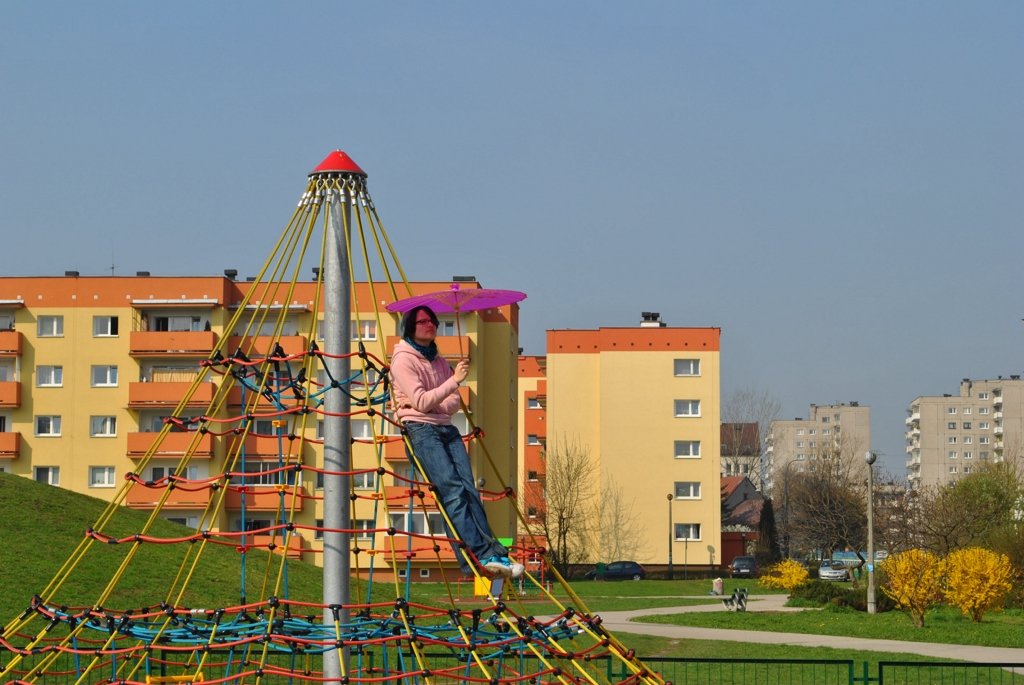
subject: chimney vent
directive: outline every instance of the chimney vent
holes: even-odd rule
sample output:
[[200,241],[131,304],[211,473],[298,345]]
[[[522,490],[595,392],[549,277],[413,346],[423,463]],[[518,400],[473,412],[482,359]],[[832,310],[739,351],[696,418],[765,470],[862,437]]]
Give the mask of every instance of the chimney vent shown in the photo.
[[467,276],[453,276],[452,279],[453,282],[477,282],[476,276],[469,275]]
[[64,273],[65,277],[77,277],[80,275],[79,271],[75,270],[66,270]]
[[136,274],[137,277],[148,277],[151,275],[149,271],[137,271]]
[[233,281],[237,277],[238,273],[237,269],[224,269],[224,276]]
[[665,327],[665,323],[661,321],[659,312],[641,312],[641,318],[640,327]]

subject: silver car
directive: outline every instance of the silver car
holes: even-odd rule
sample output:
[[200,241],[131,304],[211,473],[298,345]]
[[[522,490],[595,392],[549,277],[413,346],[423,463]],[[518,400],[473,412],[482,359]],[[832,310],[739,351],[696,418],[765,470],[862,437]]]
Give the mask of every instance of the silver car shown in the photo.
[[821,580],[834,581],[844,581],[848,580],[848,572],[846,568],[828,559],[823,560],[818,570],[818,575]]

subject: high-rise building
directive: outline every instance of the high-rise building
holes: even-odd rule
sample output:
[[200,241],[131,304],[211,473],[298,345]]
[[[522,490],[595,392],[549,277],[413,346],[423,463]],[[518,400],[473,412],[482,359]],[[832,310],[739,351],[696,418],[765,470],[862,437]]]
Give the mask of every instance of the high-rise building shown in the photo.
[[640,326],[589,330],[548,330],[545,362],[520,358],[521,401],[526,403],[523,413],[525,487],[535,480],[551,489],[547,467],[561,454],[574,451],[586,455],[590,465],[585,474],[594,498],[586,513],[590,530],[595,530],[583,562],[614,561],[617,554],[648,564],[665,565],[671,557],[676,564],[704,565],[721,563],[721,505],[719,493],[720,459],[720,329],[667,327],[656,313],[645,313]]
[[857,402],[824,405],[810,405],[808,419],[772,420],[768,438],[765,492],[770,495],[779,479],[784,478],[788,469],[799,468],[807,461],[823,455],[835,455],[851,459],[861,459],[864,452],[871,450],[870,408]]
[[908,480],[913,488],[952,483],[976,470],[980,465],[1008,460],[1018,460],[1024,457],[1024,382],[1019,375],[991,380],[961,380],[959,395],[921,396],[914,399],[908,407],[906,422]]
[[[258,284],[275,296],[244,300],[252,283],[236,281],[233,269],[221,277],[155,277],[144,272],[132,277],[81,277],[74,271],[63,277],[0,277],[0,469],[111,501],[130,472],[144,481],[157,481],[176,472],[184,454],[191,455],[182,477],[196,484],[224,472],[227,457],[245,453],[244,474],[232,478],[248,492],[229,489],[224,508],[210,514],[215,490],[201,486],[172,488],[160,511],[163,517],[194,527],[236,531],[262,529],[275,520],[283,492],[294,494],[295,520],[310,527],[294,536],[290,555],[318,561],[322,542],[312,528],[323,521],[322,472],[280,473],[280,458],[314,467],[324,464],[317,417],[255,412],[245,436],[231,431],[243,425],[253,391],[235,385],[222,393],[230,378],[210,372],[197,381],[200,364],[219,353],[230,357],[243,343],[241,321],[266,316],[244,329],[254,349],[266,354],[273,341],[287,354],[304,353],[321,337],[322,304],[315,282],[298,282],[290,289]],[[466,434],[474,424],[490,435],[486,450],[474,439],[469,446],[473,469],[485,489],[502,493],[504,483],[516,488],[515,401],[508,388],[515,388],[518,333],[517,304],[474,313],[439,314],[438,347],[447,358],[468,355],[472,362],[469,380],[460,391],[469,413],[457,413],[454,421]],[[395,426],[363,412],[352,417],[352,467],[364,472],[353,478],[356,495],[351,516],[357,528],[426,530],[427,520],[441,528],[436,506],[400,496],[410,485],[389,472],[414,477]],[[362,347],[378,360],[366,379],[375,380],[397,340],[398,317],[383,310],[380,290],[359,282],[353,287],[352,352]],[[517,521],[512,500],[500,497],[486,505],[493,529],[500,537],[513,538]],[[134,485],[123,503],[137,509],[154,509],[165,491]],[[413,560],[413,574],[427,579],[437,563],[433,553]],[[353,567],[386,564],[388,554],[354,556]],[[449,282],[411,283],[414,294],[449,289]],[[154,449],[153,444],[170,419],[174,427]],[[365,549],[372,545],[371,534],[356,537]],[[454,570],[454,556],[446,547],[442,552]],[[480,287],[474,282],[459,283],[463,289]],[[315,382],[326,382],[321,369]]]

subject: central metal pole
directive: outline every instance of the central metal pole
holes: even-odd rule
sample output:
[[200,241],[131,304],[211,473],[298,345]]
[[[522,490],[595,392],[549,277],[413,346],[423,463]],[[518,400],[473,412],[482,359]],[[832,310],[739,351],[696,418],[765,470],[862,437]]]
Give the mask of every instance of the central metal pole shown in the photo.
[[674,527],[672,504],[674,498],[674,494],[669,494],[667,496],[669,512],[668,510],[669,526],[668,549],[668,579],[673,581],[674,577],[673,555]]
[[[334,626],[336,619],[344,626],[349,621],[350,534],[341,530],[351,530],[350,520],[351,466],[351,429],[347,415],[350,410],[350,398],[339,388],[332,388],[326,393],[323,406],[324,474],[323,504],[324,522],[323,576],[324,618],[325,625]],[[335,357],[350,352],[351,284],[347,266],[347,240],[354,197],[348,185],[343,182],[344,190],[332,189],[327,191],[326,208],[328,213],[326,249],[324,260],[323,287],[324,296],[323,363],[329,373],[327,378],[346,383],[350,375],[349,357]],[[330,681],[341,681],[343,663],[347,672],[347,649],[336,652],[326,652],[323,661],[324,677]]]

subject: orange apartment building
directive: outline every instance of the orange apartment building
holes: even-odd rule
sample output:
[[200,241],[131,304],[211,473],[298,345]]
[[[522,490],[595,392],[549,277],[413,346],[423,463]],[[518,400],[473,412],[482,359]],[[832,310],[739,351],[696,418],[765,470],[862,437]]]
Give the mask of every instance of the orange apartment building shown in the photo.
[[[0,277],[0,470],[111,501],[132,472],[152,482],[173,473],[187,454],[186,478],[198,481],[223,473],[227,457],[245,449],[246,493],[228,492],[221,508],[213,512],[210,488],[174,488],[161,509],[162,516],[188,526],[225,530],[259,529],[275,521],[283,495],[296,503],[295,522],[312,527],[322,523],[322,476],[310,470],[286,477],[272,473],[283,458],[310,466],[323,465],[315,420],[301,425],[302,440],[280,440],[280,434],[301,430],[280,420],[257,419],[247,437],[173,430],[153,449],[168,416],[186,422],[204,417],[225,422],[243,412],[246,389],[220,390],[230,379],[210,373],[196,383],[201,363],[219,350],[227,356],[244,344],[265,355],[277,342],[289,355],[309,349],[321,320],[315,282],[298,282],[290,293],[278,283],[240,307],[252,283],[235,281],[232,269],[223,276],[159,277],[142,272],[130,277],[82,277],[71,271],[63,277]],[[464,353],[472,360],[469,381],[462,391],[469,415],[459,412],[454,421],[467,433],[474,424],[499,439],[488,440],[486,453],[475,441],[469,448],[474,469],[488,491],[517,486],[516,444],[499,436],[515,435],[517,402],[506,389],[515,386],[517,374],[518,305],[460,315],[440,314],[439,349],[451,360]],[[440,518],[428,500],[428,512],[401,497],[408,483],[367,471],[355,479],[354,526],[363,529],[410,528],[420,532]],[[397,342],[398,316],[383,311],[390,298],[363,282],[353,286],[352,344],[383,360]],[[352,419],[352,468],[372,470],[382,457],[386,470],[413,475],[396,429],[364,416]],[[515,503],[504,499],[486,504],[495,534],[512,537],[516,529]],[[318,562],[321,544],[317,533],[306,529],[293,539],[290,555]],[[154,509],[164,491],[134,484],[124,502],[133,509]],[[413,558],[414,577],[438,580],[435,556]],[[412,283],[413,295],[446,289],[450,282]],[[362,555],[357,562],[389,571],[384,554]],[[449,548],[442,549],[446,573],[456,568]],[[356,539],[364,550],[374,545],[374,535],[365,533]],[[238,322],[256,316],[257,326],[242,330]],[[472,280],[459,284],[464,288],[480,287]],[[393,505],[381,508],[382,496]]]

